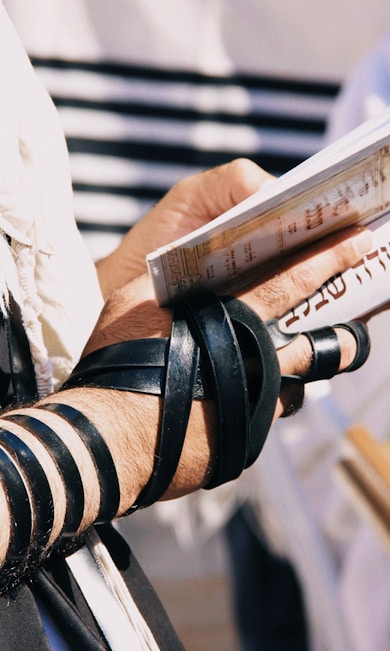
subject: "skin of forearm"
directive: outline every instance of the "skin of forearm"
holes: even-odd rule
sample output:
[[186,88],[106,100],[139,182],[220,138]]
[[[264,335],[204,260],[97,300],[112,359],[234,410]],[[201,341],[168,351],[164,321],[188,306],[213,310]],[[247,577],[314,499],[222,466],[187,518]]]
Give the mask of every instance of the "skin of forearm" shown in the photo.
[[[147,482],[152,471],[157,439],[161,400],[153,396],[92,388],[64,391],[47,398],[44,402],[64,402],[83,412],[95,425],[109,446],[117,469],[121,493],[118,516],[132,505]],[[86,347],[85,354],[110,344],[128,339],[162,336],[169,336],[172,318],[170,310],[159,308],[156,304],[150,280],[146,275],[133,281],[124,291],[115,292],[105,307],[97,326]],[[354,241],[345,240],[335,253],[330,250],[319,256],[315,254],[304,267],[298,265],[296,273],[283,278],[279,273],[255,291],[241,294],[241,298],[264,318],[270,318],[285,311],[308,295],[328,277],[356,262],[363,251],[355,249]],[[190,492],[203,485],[209,476],[213,454],[213,438],[214,426],[212,405],[194,402],[183,453],[173,482],[165,497],[171,497]],[[310,366],[310,347],[305,337],[301,337],[279,354],[283,374],[300,373]],[[93,480],[88,475],[88,451],[77,452],[74,438],[79,436],[74,432],[67,446],[75,457],[86,485],[93,485]],[[97,490],[87,491],[83,527],[93,524],[97,512],[96,499]],[[42,453],[40,459],[52,485],[61,486],[62,480],[54,465]],[[51,541],[59,534],[65,510],[65,494],[59,490],[56,519]],[[2,523],[9,520],[8,506],[0,492],[0,515]],[[0,551],[8,548],[8,532],[0,528]],[[52,428],[62,436],[64,424],[60,425],[58,417]],[[275,417],[283,410],[278,402]],[[278,310],[275,305],[277,297],[279,302]]]
[[[153,438],[149,434],[158,428],[148,415],[151,411],[140,396],[134,396],[134,400],[130,400],[126,414],[126,398],[117,392],[93,389],[75,389],[54,394],[40,403],[60,402],[70,405],[83,412],[94,423],[109,446],[117,470],[121,493],[119,514],[132,505],[150,473],[153,462]],[[78,467],[83,483],[85,503],[83,519],[78,533],[88,528],[95,520],[98,512],[100,491],[98,478],[91,457],[78,434],[70,425],[56,414],[34,407],[11,410],[8,414],[21,414],[33,416],[53,429],[66,444]],[[46,448],[35,438],[33,434],[14,422],[0,419],[0,425],[16,434],[30,447],[44,470],[50,485],[54,503],[54,524],[48,544],[48,548],[58,539],[63,525],[66,509],[66,495],[62,477]],[[9,528],[5,526],[0,528],[0,563],[4,560],[9,538]],[[7,500],[4,500],[4,494],[0,491],[0,519],[5,524],[10,518]],[[154,418],[159,415],[157,403],[154,407]],[[141,417],[137,418],[138,413],[143,416],[141,426]]]
[[[66,502],[64,486],[55,464],[45,448],[32,434],[14,423],[0,419],[0,426],[16,434],[31,450],[44,470],[49,484],[55,506],[54,513],[54,520],[52,530],[48,544],[51,545],[59,536],[65,516]],[[0,499],[0,519],[3,524],[0,530],[0,562],[3,562],[7,551],[10,534],[10,527],[5,524],[10,522],[12,515],[9,510],[8,500],[2,499],[4,495],[4,491],[1,486]],[[26,413],[23,410],[19,411],[13,411],[8,413]],[[27,482],[26,487],[29,494],[31,489]]]
[[[0,528],[0,563],[3,562],[8,548],[10,536],[10,529],[9,525],[10,521],[10,515],[8,507],[8,501],[4,489],[0,483],[0,517],[3,524]],[[8,526],[5,525],[8,523]]]
[[[121,497],[118,516],[133,505],[152,472],[157,437],[159,413],[159,399],[152,396],[97,389],[73,389],[50,396],[38,404],[42,405],[55,401],[70,405],[81,411],[95,424],[111,451],[119,479]],[[176,497],[196,489],[207,481],[212,453],[211,416],[206,413],[212,409],[198,403],[194,403],[180,465],[166,497]],[[30,415],[52,427],[67,445],[78,466],[83,482],[85,498],[84,515],[79,533],[94,523],[98,509],[99,484],[90,456],[76,432],[56,414],[32,407],[14,410],[8,413]],[[54,525],[47,548],[55,542],[60,534],[66,510],[66,497],[62,479],[48,452],[32,434],[13,422],[3,420],[3,425],[22,438],[33,451],[44,469],[52,491],[55,507]],[[0,562],[4,561],[9,539],[9,527],[0,528]],[[1,522],[8,522],[10,515],[4,493],[0,490],[0,504]]]
[[[66,403],[79,410],[93,422],[110,449],[119,479],[121,499],[118,511],[119,516],[133,505],[152,472],[156,450],[161,403],[159,398],[147,395],[92,388],[81,388],[60,391],[40,401],[39,405],[54,402]],[[210,404],[195,402],[192,409],[186,438],[179,466],[173,481],[165,497],[176,497],[194,490],[205,484],[209,476],[213,451],[213,408]],[[116,311],[108,309],[88,347],[89,351],[115,341],[114,330],[118,329],[118,341],[122,340],[124,331],[133,339],[148,336],[166,336],[170,333],[171,311],[158,308],[150,295],[143,293],[144,300],[140,302],[139,291],[144,292],[144,283],[135,283],[133,301],[120,321],[115,320]],[[96,520],[99,491],[97,475],[88,452],[76,431],[57,415],[34,407],[14,409],[11,413],[31,415],[47,424],[62,438],[77,463],[83,482],[85,497],[85,509],[80,531],[87,529]],[[55,519],[48,547],[58,538],[63,524],[66,507],[66,498],[61,476],[47,451],[30,433],[10,421],[4,421],[4,426],[23,438],[35,453],[46,473],[51,487],[55,503]],[[4,527],[0,532],[1,562],[8,546],[8,528]],[[7,501],[3,499],[0,505],[1,522],[9,520]]]

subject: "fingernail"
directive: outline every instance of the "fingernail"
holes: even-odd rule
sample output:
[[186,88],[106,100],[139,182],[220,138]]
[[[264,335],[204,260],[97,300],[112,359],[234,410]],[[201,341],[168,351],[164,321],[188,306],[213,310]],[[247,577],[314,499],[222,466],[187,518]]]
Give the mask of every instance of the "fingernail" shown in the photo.
[[369,230],[361,230],[354,238],[354,247],[357,253],[362,255],[368,252],[373,246],[373,233]]

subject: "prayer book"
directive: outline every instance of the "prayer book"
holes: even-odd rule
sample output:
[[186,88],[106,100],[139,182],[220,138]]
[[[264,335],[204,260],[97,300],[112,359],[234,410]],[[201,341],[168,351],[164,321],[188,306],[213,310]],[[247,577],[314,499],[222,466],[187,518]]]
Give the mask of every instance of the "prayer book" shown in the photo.
[[267,271],[280,266],[284,258],[330,234],[354,224],[366,224],[374,233],[374,249],[352,269],[331,279],[310,298],[283,318],[281,325],[290,330],[302,330],[353,318],[370,311],[389,299],[390,275],[390,221],[388,217],[390,209],[390,107],[378,116],[355,129],[282,176],[266,184],[259,191],[202,227],[148,255],[147,264],[153,283],[157,304],[168,305],[189,293],[211,290],[227,293],[235,290]]

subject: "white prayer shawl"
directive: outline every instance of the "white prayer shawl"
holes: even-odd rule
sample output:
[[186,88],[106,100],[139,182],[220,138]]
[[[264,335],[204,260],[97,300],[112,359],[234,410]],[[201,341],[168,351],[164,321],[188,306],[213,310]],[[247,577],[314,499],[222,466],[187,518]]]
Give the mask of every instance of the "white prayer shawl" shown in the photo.
[[2,92],[0,106],[0,230],[11,242],[11,252],[5,239],[0,239],[2,261],[0,276],[1,296],[6,297],[9,288],[21,306],[23,319],[31,348],[38,379],[40,394],[44,395],[66,378],[78,359],[102,306],[102,299],[95,268],[86,252],[85,246],[78,232],[73,218],[72,197],[66,146],[54,106],[38,81],[2,5],[0,5],[0,81]]
[[[75,225],[72,210],[72,196],[66,147],[54,107],[38,81],[1,3],[0,5],[0,82],[3,93],[0,108],[0,228],[4,237],[0,238],[1,271],[0,282],[1,308],[6,312],[8,291],[11,291],[21,308],[23,321],[30,344],[41,396],[45,395],[67,377],[77,361],[102,307],[102,298],[95,269]],[[69,559],[70,566],[113,651],[131,647],[135,651],[158,650],[155,641],[104,546],[91,529],[88,539],[90,544],[75,552]],[[40,612],[53,649],[68,649],[44,609]],[[107,611],[116,616],[107,619]],[[95,586],[90,595],[89,585]]]

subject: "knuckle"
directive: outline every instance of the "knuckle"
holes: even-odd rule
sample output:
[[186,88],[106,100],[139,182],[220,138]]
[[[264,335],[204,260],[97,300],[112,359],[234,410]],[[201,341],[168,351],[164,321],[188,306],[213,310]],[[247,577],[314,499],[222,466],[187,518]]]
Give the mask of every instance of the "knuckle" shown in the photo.
[[290,301],[289,300],[289,292],[286,284],[281,282],[281,275],[275,275],[275,276],[262,285],[257,287],[255,291],[256,297],[263,308],[264,308],[272,314],[277,315],[281,315],[288,309]]
[[334,251],[337,264],[339,269],[343,270],[349,266],[356,258],[356,253],[352,241],[349,239],[339,243],[335,248]]
[[242,157],[234,159],[226,164],[226,170],[233,176],[244,174],[253,167],[256,167],[255,164],[250,160]]
[[255,293],[262,306],[269,312],[276,316],[280,316],[295,305],[312,294],[318,287],[318,279],[314,264],[308,262],[296,268],[288,269],[276,274],[261,285],[256,288]]
[[241,157],[233,160],[226,164],[224,168],[229,180],[229,185],[235,189],[234,193],[237,200],[240,200],[249,194],[259,189],[266,180],[272,177],[253,161],[247,158]]
[[227,174],[229,186],[231,187],[235,187],[235,192],[241,192],[245,190],[246,180],[252,168],[253,163],[248,159],[242,158],[236,158],[225,165],[224,171]]
[[287,272],[289,278],[291,289],[291,297],[300,300],[310,295],[318,288],[319,282],[318,275],[314,264],[308,261],[297,269],[293,269]]

